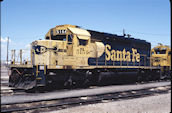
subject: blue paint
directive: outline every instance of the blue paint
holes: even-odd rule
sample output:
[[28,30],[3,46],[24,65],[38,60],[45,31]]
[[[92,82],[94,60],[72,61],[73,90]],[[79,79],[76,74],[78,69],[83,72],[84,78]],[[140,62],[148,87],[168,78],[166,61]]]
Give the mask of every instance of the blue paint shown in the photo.
[[[103,45],[107,45],[107,44],[111,46],[111,50],[116,50],[123,51],[124,47],[125,49],[125,50],[130,52],[131,54],[132,52],[132,48],[137,49],[137,51],[139,54],[143,54],[147,56],[148,57],[150,57],[150,53],[151,47],[150,43],[145,41],[145,40],[136,39],[132,38],[127,38],[123,36],[118,36],[113,34],[103,33],[95,31],[88,30],[90,31],[92,37],[90,38],[100,40],[105,44]],[[97,60],[98,61],[97,65],[100,66],[105,66],[103,65],[112,66],[114,64],[116,66],[120,66],[122,63],[122,66],[127,66],[127,62],[125,61],[119,62],[121,61],[106,61],[106,65],[105,62],[105,51],[102,56],[100,56]],[[142,56],[140,56],[140,66],[150,66],[150,61],[147,57],[146,60],[147,61],[143,61],[146,59]],[[96,59],[97,58],[89,58],[88,60],[88,64],[91,65],[96,65]],[[139,62],[135,62],[135,63],[131,61],[132,62],[128,62],[128,66],[139,66]]]

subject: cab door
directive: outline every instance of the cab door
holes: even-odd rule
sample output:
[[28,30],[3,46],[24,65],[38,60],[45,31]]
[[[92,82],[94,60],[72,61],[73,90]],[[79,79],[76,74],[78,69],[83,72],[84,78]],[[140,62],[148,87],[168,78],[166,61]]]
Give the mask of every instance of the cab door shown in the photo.
[[90,55],[89,52],[89,37],[87,36],[77,36],[77,42],[76,51],[77,65],[80,66],[88,66],[88,59]]
[[67,34],[67,55],[69,56],[73,56],[73,35],[69,34],[68,36]]
[[79,56],[85,57],[88,56],[89,52],[89,47],[88,49],[89,41],[89,37],[85,36],[77,36],[77,47],[76,54]]

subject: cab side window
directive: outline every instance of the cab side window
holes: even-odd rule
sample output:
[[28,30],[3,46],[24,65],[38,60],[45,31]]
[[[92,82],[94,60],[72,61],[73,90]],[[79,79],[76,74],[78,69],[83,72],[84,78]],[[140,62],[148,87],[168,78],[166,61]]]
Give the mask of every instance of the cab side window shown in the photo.
[[88,40],[79,39],[79,45],[86,46],[88,42]]
[[45,39],[48,40],[50,39],[48,35]]
[[68,35],[68,44],[72,44],[72,42],[73,36],[72,35]]
[[168,55],[171,55],[171,51],[170,52],[169,50]]

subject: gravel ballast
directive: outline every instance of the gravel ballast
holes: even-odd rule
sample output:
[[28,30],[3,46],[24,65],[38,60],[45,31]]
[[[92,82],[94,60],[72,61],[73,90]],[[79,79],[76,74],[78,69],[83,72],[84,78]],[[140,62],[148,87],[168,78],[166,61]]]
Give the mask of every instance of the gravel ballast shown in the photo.
[[145,97],[134,99],[125,100],[109,102],[105,103],[92,104],[83,106],[76,107],[64,109],[63,110],[53,111],[50,113],[170,113],[171,109],[171,92],[167,94],[162,94],[153,96]]

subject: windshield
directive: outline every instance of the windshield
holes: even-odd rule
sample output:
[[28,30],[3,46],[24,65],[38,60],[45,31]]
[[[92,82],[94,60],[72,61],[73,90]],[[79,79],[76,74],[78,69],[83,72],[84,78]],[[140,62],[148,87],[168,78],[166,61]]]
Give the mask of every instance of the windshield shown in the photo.
[[57,36],[52,36],[51,39],[54,40],[59,40],[66,41],[66,35],[55,35]]
[[155,50],[156,54],[166,54],[166,50]]

